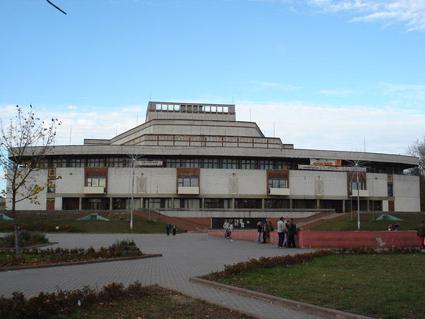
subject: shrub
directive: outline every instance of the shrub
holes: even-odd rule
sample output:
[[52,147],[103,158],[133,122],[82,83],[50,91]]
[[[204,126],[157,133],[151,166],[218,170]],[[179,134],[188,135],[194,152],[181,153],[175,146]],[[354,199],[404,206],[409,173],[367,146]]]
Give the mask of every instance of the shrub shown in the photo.
[[293,255],[269,257],[261,257],[258,259],[251,259],[246,262],[242,262],[231,265],[225,265],[224,270],[219,272],[214,272],[203,277],[212,280],[216,279],[236,275],[242,272],[262,268],[269,268],[279,266],[287,266],[306,263],[312,261],[314,258],[331,255],[354,254],[354,255],[371,254],[413,254],[421,251],[417,248],[400,248],[392,247],[394,248],[380,249],[372,249],[368,248],[352,249],[324,250],[318,251],[313,253],[309,253]]
[[[20,230],[18,234],[18,242],[20,247],[31,246],[48,243],[48,239],[46,238],[44,234],[36,232],[32,232],[24,230]],[[7,248],[11,248],[15,246],[15,233],[14,233],[6,235],[2,238],[0,238],[0,247]]]
[[[40,264],[40,262],[51,262],[76,261],[122,257],[141,256],[143,254],[133,241],[119,241],[107,248],[102,247],[97,250],[91,247],[87,249],[81,249],[83,248],[75,249],[52,248],[46,249],[23,249],[20,256],[15,256],[13,249],[6,251],[0,251],[0,263],[0,267],[29,264]],[[31,259],[27,257],[31,255]]]
[[0,318],[5,319],[34,319],[66,318],[79,307],[86,308],[97,303],[101,303],[135,297],[143,297],[145,294],[145,290],[139,282],[130,285],[126,288],[120,283],[114,283],[104,286],[101,290],[97,290],[86,287],[77,290],[69,291],[58,291],[54,293],[41,293],[36,296],[26,299],[22,293],[13,293],[11,297],[7,298],[0,295]]

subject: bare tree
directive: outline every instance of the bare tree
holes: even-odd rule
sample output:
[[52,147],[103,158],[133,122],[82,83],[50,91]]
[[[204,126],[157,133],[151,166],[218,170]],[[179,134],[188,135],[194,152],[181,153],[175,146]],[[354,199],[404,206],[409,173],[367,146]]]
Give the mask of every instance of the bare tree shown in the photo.
[[425,207],[425,135],[422,140],[417,140],[413,145],[409,146],[408,151],[409,154],[415,156],[419,158],[419,163],[418,167],[414,169],[411,173],[416,174],[414,175],[419,175],[420,179],[421,199],[421,205],[422,211]]
[[62,123],[56,118],[52,118],[47,124],[34,114],[31,104],[26,113],[21,106],[16,106],[16,114],[9,121],[6,126],[0,121],[0,164],[4,170],[4,177],[6,181],[6,190],[1,191],[6,197],[11,199],[11,211],[15,212],[17,203],[24,200],[28,200],[37,203],[38,194],[44,190],[48,181],[42,183],[36,178],[37,172],[46,160],[46,155],[53,146],[55,139],[57,127]]

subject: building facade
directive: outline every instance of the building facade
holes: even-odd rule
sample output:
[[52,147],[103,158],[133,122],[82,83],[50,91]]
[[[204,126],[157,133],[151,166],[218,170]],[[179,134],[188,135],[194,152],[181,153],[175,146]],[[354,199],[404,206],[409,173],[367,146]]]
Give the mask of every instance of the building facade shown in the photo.
[[357,211],[357,199],[360,198],[360,211],[420,212],[419,177],[402,174],[405,170],[418,165],[418,159],[410,156],[375,153],[297,149],[291,144],[284,144],[280,138],[265,137],[255,122],[236,121],[235,105],[162,102],[149,102],[144,123],[110,139],[84,139],[84,145],[61,145],[53,147],[34,176],[40,184],[47,186],[38,197],[39,205],[26,200],[17,204],[17,210],[41,210],[54,211],[77,210],[118,210],[129,209],[133,203],[136,209],[154,209],[171,216],[224,218],[229,217],[276,217],[285,212],[298,216],[305,216],[312,212],[329,209],[339,212]]

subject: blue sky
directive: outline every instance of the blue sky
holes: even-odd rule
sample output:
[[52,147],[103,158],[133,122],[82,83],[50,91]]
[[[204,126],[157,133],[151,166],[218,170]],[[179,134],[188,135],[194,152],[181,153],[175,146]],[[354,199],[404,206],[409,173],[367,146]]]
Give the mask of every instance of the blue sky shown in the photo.
[[236,103],[239,120],[256,120],[267,135],[273,135],[276,126],[276,135],[300,148],[316,148],[350,150],[365,150],[377,152],[405,153],[407,146],[425,134],[425,0],[340,0],[199,0],[195,1],[159,0],[54,0],[68,15],[63,15],[44,0],[1,0],[0,8],[0,117],[5,120],[14,104],[31,105],[44,117],[56,116],[64,122],[59,132],[58,143],[81,144],[83,137],[108,138],[141,122],[148,100],[197,101]]

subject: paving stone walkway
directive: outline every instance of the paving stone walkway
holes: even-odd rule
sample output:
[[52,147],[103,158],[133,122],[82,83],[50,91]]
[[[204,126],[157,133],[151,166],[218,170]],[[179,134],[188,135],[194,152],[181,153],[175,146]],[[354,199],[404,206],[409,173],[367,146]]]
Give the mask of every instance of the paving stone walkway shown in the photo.
[[259,318],[304,318],[308,319],[316,317],[256,299],[189,282],[190,277],[202,275],[223,269],[224,265],[259,257],[301,253],[309,250],[289,249],[279,249],[271,245],[264,245],[243,241],[230,241],[219,238],[212,238],[204,234],[179,234],[175,237],[163,235],[93,234],[48,234],[50,241],[58,242],[57,246],[67,248],[108,246],[119,239],[133,239],[143,252],[150,253],[162,253],[163,257],[138,260],[38,269],[34,269],[6,272],[0,272],[0,294],[9,295],[15,291],[20,291],[28,295],[32,295],[42,291],[54,291],[58,289],[67,290],[80,288],[88,285],[92,287],[99,287],[112,282],[120,282],[126,285],[135,281],[139,281],[144,285],[157,284],[164,287],[177,290],[185,294],[233,309],[243,311]]

